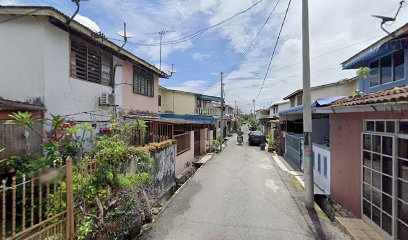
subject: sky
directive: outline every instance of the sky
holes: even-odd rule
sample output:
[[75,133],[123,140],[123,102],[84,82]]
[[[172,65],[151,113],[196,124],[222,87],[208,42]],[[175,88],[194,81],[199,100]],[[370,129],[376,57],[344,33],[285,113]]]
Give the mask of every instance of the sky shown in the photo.
[[[133,53],[158,67],[160,56],[158,46],[144,46],[140,43],[157,43],[159,39],[158,31],[165,30],[170,31],[164,35],[163,41],[169,41],[181,38],[226,19],[235,14],[248,8],[260,0],[89,0],[81,2],[81,8],[76,20],[96,31],[102,31],[108,38],[120,38],[116,32],[123,31],[123,22],[127,23],[127,31],[133,34],[125,48]],[[281,102],[283,97],[302,87],[302,65],[301,0],[292,1],[270,69],[261,92],[257,98],[260,90],[286,8],[290,0],[280,0],[269,21],[242,61],[225,80],[225,88],[226,102],[232,106],[236,104],[247,113],[252,109],[252,99],[256,98],[256,108],[267,108],[273,103]],[[329,0],[309,0],[310,28],[311,74],[312,86],[334,82],[356,75],[354,70],[342,70],[340,64],[356,53],[385,35],[380,28],[380,20],[372,17],[372,14],[390,16],[394,16],[400,0],[343,0],[339,1]],[[159,84],[169,88],[220,96],[220,72],[228,72],[250,45],[278,0],[262,0],[254,8],[230,21],[182,43],[163,45],[162,52],[162,69],[166,71],[174,65],[176,72],[170,79],[161,79]],[[70,16],[75,10],[75,5],[69,0],[0,0],[0,5],[33,5],[52,6]],[[406,23],[408,19],[408,7],[404,7],[393,25],[387,26],[388,30],[394,30]]]

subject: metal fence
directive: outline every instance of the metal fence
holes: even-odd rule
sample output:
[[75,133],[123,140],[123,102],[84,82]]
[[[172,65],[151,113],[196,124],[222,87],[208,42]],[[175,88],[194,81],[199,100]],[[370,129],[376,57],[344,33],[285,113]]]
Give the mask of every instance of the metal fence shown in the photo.
[[49,238],[56,239],[74,239],[74,210],[72,162],[71,158],[67,158],[66,165],[58,164],[60,165],[40,172],[27,179],[24,175],[18,181],[16,177],[7,180],[3,179],[0,190],[1,208],[1,239],[13,240],[16,239],[45,239]]
[[286,136],[286,142],[285,140],[286,148],[286,156],[290,159],[297,164],[298,168],[302,166],[302,149],[303,135],[299,135],[287,133]]

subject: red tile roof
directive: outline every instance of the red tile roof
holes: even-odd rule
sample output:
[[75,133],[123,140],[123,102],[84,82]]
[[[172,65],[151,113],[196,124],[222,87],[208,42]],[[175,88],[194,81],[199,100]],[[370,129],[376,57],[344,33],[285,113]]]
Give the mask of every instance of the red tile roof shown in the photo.
[[403,87],[397,87],[392,89],[380,91],[361,96],[355,97],[347,97],[336,101],[332,103],[330,107],[354,106],[359,105],[373,104],[380,103],[399,102],[408,101],[408,86]]

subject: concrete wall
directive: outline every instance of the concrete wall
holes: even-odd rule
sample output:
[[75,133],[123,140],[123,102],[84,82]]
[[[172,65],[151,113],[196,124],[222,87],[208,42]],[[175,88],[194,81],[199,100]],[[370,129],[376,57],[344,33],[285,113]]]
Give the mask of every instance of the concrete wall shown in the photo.
[[208,129],[206,128],[204,129],[200,129],[200,154],[202,155],[206,153],[206,145],[208,142]]
[[[158,104],[159,86],[159,82],[158,77],[154,74],[154,96],[152,97],[141,95],[133,92],[133,64],[126,62],[122,63],[123,75],[123,85],[122,83],[123,93],[122,99],[123,103],[122,108],[125,112],[132,111],[144,111],[154,113],[158,113]],[[162,100],[163,103],[163,97]]]
[[312,101],[314,101],[320,98],[324,98],[338,96],[348,96],[352,95],[353,92],[358,89],[358,81],[357,80],[353,81],[344,83],[340,83],[330,86],[320,88],[312,89],[311,91],[311,95]]
[[331,115],[330,141],[331,143],[331,183],[330,188],[332,197],[343,205],[347,209],[351,211],[356,217],[361,217],[361,153],[362,149],[361,144],[361,135],[363,131],[363,119],[404,119],[408,118],[408,112],[370,112],[368,113],[337,113]]
[[196,97],[194,94],[190,93],[186,93],[167,89],[161,89],[163,88],[159,89],[159,93],[161,96],[162,101],[161,112],[164,113],[187,114],[193,114],[195,113],[196,103]]
[[176,156],[175,172],[177,178],[181,177],[182,174],[192,166],[192,162],[194,159],[194,131],[190,131],[190,149],[187,151],[181,154]]
[[155,170],[153,180],[150,187],[149,192],[154,199],[158,199],[162,195],[166,193],[175,185],[176,174],[175,170],[176,156],[177,149],[175,144],[171,146],[151,154],[155,162]]
[[[313,143],[314,165],[314,180],[316,185],[317,185],[327,193],[329,194],[330,192],[330,149],[327,147]],[[327,174],[325,177],[324,172],[324,160],[325,156],[327,160]],[[321,170],[319,173],[318,169],[318,157],[320,153]]]
[[69,61],[70,47],[69,37],[68,33],[50,24],[45,18],[39,17],[31,17],[27,16],[0,25],[0,32],[8,32],[0,38],[0,55],[5,57],[0,58],[0,74],[1,78],[0,97],[12,100],[28,102],[37,104],[42,103],[46,109],[45,117],[49,118],[50,114],[59,115],[75,114],[81,112],[92,112],[98,114],[92,116],[88,114],[82,114],[74,115],[70,118],[77,121],[103,121],[109,118],[96,115],[104,115],[106,108],[99,107],[99,98],[103,92],[112,92],[112,88],[110,87],[86,81],[70,78],[70,65]]

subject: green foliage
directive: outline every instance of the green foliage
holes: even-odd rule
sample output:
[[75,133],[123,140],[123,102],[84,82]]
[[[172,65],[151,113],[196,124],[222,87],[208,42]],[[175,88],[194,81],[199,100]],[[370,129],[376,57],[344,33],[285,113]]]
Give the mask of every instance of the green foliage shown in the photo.
[[219,140],[213,140],[213,142],[212,142],[215,147],[216,151],[218,151],[220,149],[221,143]]
[[93,230],[95,223],[94,219],[91,218],[86,216],[80,220],[80,224],[78,224],[79,226],[76,231],[78,239],[82,240],[87,238],[90,237],[94,238],[95,236],[95,234]]
[[370,70],[371,72],[370,68],[366,67],[360,67],[357,71],[356,73],[359,79],[364,79],[369,77],[370,75]]
[[32,117],[34,116],[30,113],[26,112],[16,112],[18,113],[13,113],[8,116],[13,119],[9,120],[8,120],[4,123],[6,124],[13,125],[17,125],[20,127],[28,126],[33,124],[38,121],[40,121],[40,119],[36,117]]
[[44,169],[52,165],[52,161],[51,161],[47,158],[46,157],[39,154],[38,155],[27,154],[20,156],[12,156],[8,159],[7,164],[7,168],[10,169],[14,169],[17,171],[16,174],[17,179],[22,179],[22,175],[25,174],[27,178],[28,178],[35,175],[40,169]]
[[151,180],[151,176],[147,173],[145,172],[143,173],[138,174],[134,173],[125,175],[124,174],[120,174],[118,177],[118,184],[119,188],[124,189],[134,189],[140,187],[147,187]]

